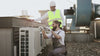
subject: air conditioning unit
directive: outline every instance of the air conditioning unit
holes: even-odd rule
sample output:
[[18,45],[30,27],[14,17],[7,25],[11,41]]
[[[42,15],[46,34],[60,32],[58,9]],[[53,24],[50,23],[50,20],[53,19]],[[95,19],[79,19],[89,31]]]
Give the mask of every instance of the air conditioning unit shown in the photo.
[[42,48],[46,47],[46,38],[45,40],[42,34],[42,32],[40,32],[40,39],[41,43],[40,41],[41,45]]
[[32,28],[32,27],[34,23],[35,22],[31,22],[23,18],[11,17],[0,17],[0,56],[35,56],[40,53],[40,51],[44,45],[41,46],[41,40],[43,42],[41,38],[40,40],[40,30],[37,28]]
[[29,27],[25,28],[20,28],[19,33],[19,56],[37,56],[40,52],[42,48],[41,46],[40,37],[40,32],[39,28],[34,28]]
[[14,27],[10,28],[12,27],[6,28],[7,27],[3,28],[0,28],[0,56],[18,56],[18,52],[19,53],[18,51],[19,45],[19,28],[18,27]]

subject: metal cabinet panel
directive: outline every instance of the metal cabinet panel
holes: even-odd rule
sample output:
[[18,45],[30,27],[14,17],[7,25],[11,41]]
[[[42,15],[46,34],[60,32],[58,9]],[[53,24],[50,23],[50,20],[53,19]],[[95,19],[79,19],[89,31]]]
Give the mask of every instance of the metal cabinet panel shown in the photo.
[[0,28],[0,56],[12,56],[13,55],[12,52],[12,29],[10,28]]
[[[19,56],[36,56],[40,53],[41,49],[40,36],[40,30],[37,28],[26,27],[22,27],[21,29],[20,27],[19,34],[20,32],[19,37]],[[22,48],[22,46],[23,46],[23,47]],[[26,48],[26,46],[27,46],[27,47]]]

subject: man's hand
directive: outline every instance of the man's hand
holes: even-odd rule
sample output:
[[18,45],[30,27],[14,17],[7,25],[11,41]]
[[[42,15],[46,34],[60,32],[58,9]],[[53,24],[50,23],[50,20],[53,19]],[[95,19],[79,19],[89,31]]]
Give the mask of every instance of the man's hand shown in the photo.
[[63,26],[63,30],[66,32],[67,31],[66,26]]
[[45,32],[46,31],[42,30],[42,34],[45,34]]
[[47,30],[51,31],[53,30],[49,28],[51,27],[46,27],[46,29],[49,29]]
[[46,39],[48,39],[48,38],[44,30],[42,30],[43,37]]
[[27,19],[27,21],[34,22],[36,20],[32,19]]

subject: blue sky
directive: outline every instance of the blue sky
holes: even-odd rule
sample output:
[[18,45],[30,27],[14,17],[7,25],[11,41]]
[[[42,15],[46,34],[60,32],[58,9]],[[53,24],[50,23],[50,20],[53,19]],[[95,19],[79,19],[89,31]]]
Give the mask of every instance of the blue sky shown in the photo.
[[[21,15],[21,10],[27,10],[29,15],[34,16],[34,18],[36,18],[40,17],[40,13],[39,15],[38,10],[45,10],[50,9],[49,6],[50,1],[53,1],[51,0],[0,0],[0,16],[17,16]],[[63,14],[63,10],[66,9],[68,9],[71,5],[72,7],[74,3],[75,4],[77,0],[54,0],[56,3],[57,7],[56,8],[61,10]],[[100,0],[92,0],[93,4],[94,3],[100,4]]]

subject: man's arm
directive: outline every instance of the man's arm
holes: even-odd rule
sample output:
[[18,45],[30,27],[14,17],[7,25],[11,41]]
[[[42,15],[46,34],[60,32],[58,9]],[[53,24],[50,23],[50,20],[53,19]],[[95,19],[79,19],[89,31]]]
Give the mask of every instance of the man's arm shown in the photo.
[[43,37],[46,39],[48,39],[48,37],[45,32],[46,31],[42,30]]
[[66,25],[64,16],[61,12],[60,10],[60,15],[62,19],[63,22],[62,23],[63,29],[66,33],[67,29],[66,31]]
[[65,21],[64,16],[61,12],[60,10],[60,15],[62,19],[63,23],[62,21],[62,26],[65,26]]
[[40,21],[44,19],[48,19],[48,13],[46,13],[41,17],[33,20],[36,21]]
[[60,39],[61,37],[61,36],[57,34],[53,31],[52,30],[52,34],[53,34],[55,38]]

